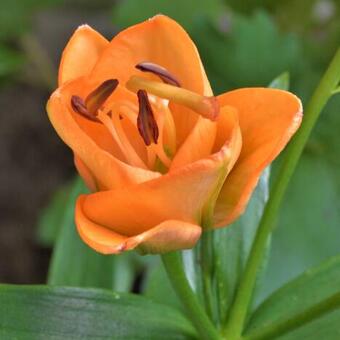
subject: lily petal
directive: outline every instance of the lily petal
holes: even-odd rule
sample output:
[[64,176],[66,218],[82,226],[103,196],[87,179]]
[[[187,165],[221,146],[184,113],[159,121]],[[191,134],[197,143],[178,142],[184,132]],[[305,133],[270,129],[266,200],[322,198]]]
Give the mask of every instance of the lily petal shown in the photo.
[[95,179],[91,172],[81,159],[76,155],[74,155],[74,163],[77,170],[80,176],[81,176],[89,190],[90,190],[93,192],[97,191],[98,187]]
[[131,75],[138,74],[143,77],[150,77],[155,80],[154,75],[137,70],[135,66],[141,62],[148,61],[164,67],[179,80],[183,87],[198,93],[203,94],[206,80],[197,49],[189,36],[181,26],[173,20],[163,15],[158,15],[148,20],[124,30],[115,36],[100,57],[91,74],[94,77],[102,79],[109,77],[118,78],[121,84],[125,84]]
[[84,242],[97,251],[104,254],[116,254],[137,248],[141,253],[163,253],[183,249],[187,249],[193,247],[200,237],[201,229],[198,225],[176,220],[167,220],[135,236],[129,237],[117,233],[108,228],[93,222],[84,214],[83,206],[86,196],[84,195],[78,198],[76,208],[76,224],[79,233]]
[[[69,101],[70,96],[61,93],[65,90],[63,86],[53,93],[47,104],[47,110],[50,119],[54,127],[59,135],[63,140],[74,152],[86,166],[94,178],[99,190],[104,190],[141,182],[149,180],[161,176],[158,172],[133,167],[121,161],[109,152],[95,139],[95,135],[90,136],[91,131],[84,131],[71,112]],[[99,124],[90,122],[87,124],[94,124],[98,125],[97,130],[101,127]],[[66,84],[67,87],[73,85],[72,82]],[[85,119],[81,117],[79,119]]]
[[[114,37],[110,44],[102,54],[92,72],[92,76],[102,80],[106,77],[118,78],[121,84],[125,84],[131,75],[138,74],[144,78],[157,79],[154,75],[137,70],[134,66],[141,62],[148,61],[164,67],[180,81],[182,87],[203,95],[211,95],[212,93],[210,85],[201,62],[199,54],[195,45],[189,36],[181,26],[173,20],[166,16],[162,15],[158,15],[148,20],[124,30]],[[180,146],[197,121],[197,114],[182,106],[170,103],[170,107],[173,114],[177,132],[178,143]]]
[[289,92],[275,89],[263,88],[246,88],[225,93],[218,97],[220,105],[229,105],[236,108],[239,115],[243,144],[240,156],[231,172],[225,182],[217,201],[215,213],[215,224],[219,227],[232,223],[244,210],[252,192],[253,191],[264,168],[274,160],[276,156],[280,153],[300,125],[302,118],[302,106],[300,100],[294,95]]
[[102,253],[118,253],[135,248],[144,253],[159,253],[192,247],[197,241],[201,232],[199,225],[203,214],[214,206],[221,184],[234,164],[240,150],[240,133],[235,114],[229,114],[226,118],[230,125],[224,124],[225,143],[218,152],[207,158],[190,164],[161,177],[147,182],[118,189],[81,196],[78,200],[76,211],[76,222],[80,235],[89,246]]
[[180,147],[175,156],[171,164],[170,172],[172,170],[206,157],[211,154],[212,148],[213,147],[216,135],[217,124],[208,119],[201,117],[200,116],[197,122],[184,142]]
[[109,43],[103,36],[87,25],[81,25],[74,33],[63,52],[59,68],[58,80],[59,86],[66,82],[88,74],[92,69],[96,63],[100,55]]

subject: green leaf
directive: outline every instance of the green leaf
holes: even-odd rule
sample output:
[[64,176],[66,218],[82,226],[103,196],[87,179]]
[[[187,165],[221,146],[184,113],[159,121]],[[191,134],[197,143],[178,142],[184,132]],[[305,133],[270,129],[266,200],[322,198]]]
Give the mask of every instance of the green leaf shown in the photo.
[[274,290],[312,266],[317,265],[328,257],[333,256],[339,253],[340,225],[340,185],[338,167],[334,167],[324,157],[316,156],[308,152],[303,155],[289,186],[280,214],[277,228],[273,231],[271,257],[268,265],[266,277],[262,290],[262,299]]
[[270,83],[268,87],[271,88],[284,90],[288,91],[289,89],[289,82],[290,84],[289,73],[287,72],[285,72],[281,74]]
[[81,179],[78,176],[72,185],[60,222],[61,228],[54,250],[49,270],[48,283],[51,285],[62,285],[86,287],[92,287],[109,288],[121,291],[130,291],[133,282],[135,269],[130,260],[132,255],[126,254],[115,256],[100,255],[83,243],[78,234],[74,222],[74,209],[75,201],[78,195],[87,191]]
[[68,185],[61,188],[55,192],[49,203],[45,209],[41,212],[38,223],[37,230],[37,238],[39,243],[47,247],[53,246],[56,240],[62,224],[63,222],[64,213],[67,208],[67,199],[70,194],[70,190],[72,189],[72,185]]
[[166,0],[146,0],[142,1],[130,0],[126,0],[118,3],[113,16],[113,22],[120,27],[127,27],[148,19],[153,16],[159,14],[167,15],[181,24],[187,29],[190,29],[194,21],[198,19],[203,15],[211,18],[217,16],[224,6],[222,0],[212,0],[208,1],[202,0],[185,0],[187,1],[177,0],[168,1]]
[[[261,214],[268,196],[269,168],[264,171],[246,211],[239,220],[227,228],[220,229],[214,231],[215,263],[215,291],[216,301],[220,314],[222,320],[227,318],[228,310],[231,303],[241,274],[245,265]],[[150,269],[144,287],[144,294],[152,300],[181,309],[181,303],[174,293],[163,267],[157,264]],[[194,259],[195,256],[191,250],[183,252],[183,257],[186,273],[189,281],[195,290],[199,290],[200,284],[200,280],[199,271],[197,271],[197,264]]]
[[243,16],[232,13],[226,13],[220,12],[219,20],[214,22],[205,18],[196,22],[193,31],[193,38],[197,44],[210,80],[212,80],[214,89],[218,94],[232,88],[255,86],[265,86],[272,80],[274,76],[285,71],[295,75],[302,65],[301,50],[299,41],[294,35],[280,33],[272,19],[265,12],[257,12],[251,16]]
[[0,21],[0,40],[6,40],[15,37],[21,34],[26,32],[29,26],[33,16],[34,12],[44,7],[61,3],[62,0],[25,0],[19,1],[5,0],[1,0]]
[[[246,337],[253,339],[272,338],[292,329],[300,327],[296,331],[298,335],[294,334],[295,330],[290,332],[287,339],[320,339],[320,335],[328,335],[326,339],[338,339],[340,334],[339,326],[340,306],[340,256],[336,256],[326,261],[319,266],[307,271],[275,292],[261,304],[253,314],[247,328]],[[301,336],[304,334],[312,335],[316,331],[312,337]],[[327,312],[332,312],[328,316]],[[320,316],[322,320],[317,320]]]
[[247,260],[256,232],[265,204],[268,198],[269,176],[269,168],[267,168],[261,177],[257,187],[250,201],[246,211],[236,222],[226,228],[219,229],[214,232],[215,269],[216,281],[216,298],[219,308],[220,319],[222,323],[227,319],[229,308],[233,300],[236,290]]
[[0,44],[0,79],[4,77],[8,76],[18,71],[23,64],[24,60],[24,58],[20,53],[9,48],[2,44]]
[[196,335],[190,323],[177,311],[169,307],[154,303],[145,298],[131,294],[122,294],[96,289],[73,288],[40,286],[22,286],[0,285],[0,338],[5,339],[49,339],[53,340],[64,339],[153,339],[193,339]]
[[177,309],[182,310],[182,304],[175,293],[168,278],[167,274],[163,266],[158,259],[157,264],[149,267],[143,289],[143,294],[149,298],[153,301],[177,308]]
[[[263,208],[268,197],[269,168],[267,168],[263,174],[245,213],[242,217],[229,227],[214,231],[214,259],[215,271],[213,275],[215,304],[220,321],[225,320],[242,272],[244,268]],[[157,265],[152,267],[149,273],[144,286],[144,294],[151,299],[158,302],[181,309],[181,303],[172,290],[170,283],[162,266]],[[186,273],[189,280],[194,289],[199,291],[201,288],[200,276],[197,264],[194,259],[195,256],[191,250],[183,252],[183,257]]]

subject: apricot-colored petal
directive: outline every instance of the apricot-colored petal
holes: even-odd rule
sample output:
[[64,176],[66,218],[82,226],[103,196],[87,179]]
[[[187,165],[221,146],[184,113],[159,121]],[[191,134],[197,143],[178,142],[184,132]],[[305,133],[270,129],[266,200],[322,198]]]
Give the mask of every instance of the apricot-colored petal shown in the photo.
[[87,25],[81,25],[74,33],[70,39],[63,52],[59,68],[58,80],[59,86],[66,82],[88,74],[93,68],[102,52],[109,43],[103,36]]
[[176,220],[167,220],[155,226],[149,226],[148,230],[140,234],[130,237],[121,235],[106,227],[93,222],[88,218],[83,209],[83,204],[86,198],[84,195],[78,198],[76,208],[76,224],[79,233],[84,242],[97,251],[104,254],[118,254],[124,251],[132,250],[136,248],[143,253],[163,253],[183,249],[187,249],[193,247],[199,238],[201,233],[201,229],[198,225]]
[[137,236],[129,238],[126,242],[126,248],[136,246],[139,251],[144,254],[149,253],[156,254],[169,252],[184,249],[190,249],[195,245],[199,238],[202,231],[201,227],[196,224],[184,222],[179,220],[166,220],[155,227]]
[[86,215],[83,210],[83,203],[86,198],[86,195],[80,195],[77,200],[75,212],[75,220],[78,232],[84,242],[97,251],[104,254],[112,254],[120,253],[123,244],[124,244],[128,237],[119,234],[110,229],[104,227],[97,224],[89,219]]
[[94,177],[88,168],[80,158],[76,155],[74,155],[74,163],[77,170],[80,176],[81,176],[89,190],[90,190],[93,192],[97,191],[97,185],[96,181]]
[[206,157],[211,154],[212,148],[214,144],[216,133],[217,123],[205,118],[201,117],[200,116],[197,122],[184,142],[180,147],[172,161],[170,170],[172,170]]
[[[107,78],[118,78],[121,84],[125,84],[132,75],[136,74],[145,78],[158,79],[157,77],[149,73],[143,73],[134,67],[141,62],[148,61],[164,67],[180,81],[182,87],[190,90],[194,92],[208,96],[212,95],[212,91],[196,47],[192,40],[182,27],[175,21],[163,15],[158,15],[146,21],[128,28],[114,37],[99,59],[91,74],[93,78],[103,80]],[[178,146],[180,146],[187,136],[197,121],[197,114],[191,110],[181,105],[170,103],[170,108],[173,114],[177,136]]]
[[201,224],[202,214],[216,197],[216,191],[219,190],[227,174],[233,166],[235,159],[235,155],[239,150],[239,144],[236,145],[235,140],[239,138],[237,125],[226,136],[226,143],[218,152],[206,158],[172,171],[165,175],[150,181],[113,190],[95,193],[86,197],[83,204],[83,211],[90,220],[112,230],[121,235],[134,236],[147,231],[151,226],[155,226],[167,220],[177,220],[197,224]]
[[230,105],[237,109],[239,116],[243,144],[240,156],[233,169],[227,178],[217,201],[215,213],[215,224],[218,226],[229,224],[235,220],[244,210],[252,192],[256,185],[263,169],[275,159],[288,142],[300,125],[302,118],[302,106],[300,100],[294,95],[288,92],[276,89],[260,88],[247,88],[228,92],[218,97],[220,105]]
[[150,77],[155,80],[155,76],[148,73],[143,73],[134,67],[141,62],[148,61],[164,67],[179,80],[183,87],[201,94],[208,93],[210,88],[204,71],[196,47],[189,36],[181,26],[173,20],[163,15],[158,15],[150,19],[139,24],[132,26],[116,35],[102,54],[92,72],[92,76],[100,79],[109,78],[118,78],[121,84],[125,84],[132,74],[138,74],[144,77]]
[[70,98],[61,94],[63,89],[59,88],[52,95],[48,102],[47,109],[52,124],[59,135],[62,139],[74,152],[86,166],[94,177],[99,189],[103,190],[115,188],[134,183],[138,183],[152,179],[160,176],[160,173],[133,167],[121,161],[104,149],[85,132],[76,121],[73,115],[70,111],[69,103],[64,101],[66,101]]
[[172,103],[170,101],[169,106],[172,114],[176,129],[176,145],[179,149],[199,120],[199,115],[190,109],[178,104]]

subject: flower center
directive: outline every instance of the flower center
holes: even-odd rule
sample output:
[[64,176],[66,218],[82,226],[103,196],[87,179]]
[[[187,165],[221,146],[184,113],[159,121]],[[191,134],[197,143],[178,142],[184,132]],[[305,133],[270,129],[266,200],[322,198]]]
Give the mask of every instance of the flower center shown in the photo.
[[[169,101],[186,106],[202,116],[211,120],[216,120],[219,110],[219,106],[215,97],[203,96],[182,88],[176,77],[163,67],[150,62],[141,62],[135,66],[139,71],[152,73],[160,78],[163,82],[153,81],[133,75],[126,84],[126,88],[137,94],[138,106],[131,102],[124,100],[119,100],[109,104],[104,104],[117,87],[118,79],[110,79],[105,81],[94,90],[84,99],[75,95],[71,97],[71,104],[74,111],[92,122],[103,124],[107,129],[116,143],[128,164],[145,169],[149,168],[165,173],[171,164],[171,157],[176,151],[176,129],[172,114],[168,106]],[[146,159],[139,154],[130,142],[134,142],[128,137],[122,122],[125,118],[136,128],[143,140],[146,150]]]

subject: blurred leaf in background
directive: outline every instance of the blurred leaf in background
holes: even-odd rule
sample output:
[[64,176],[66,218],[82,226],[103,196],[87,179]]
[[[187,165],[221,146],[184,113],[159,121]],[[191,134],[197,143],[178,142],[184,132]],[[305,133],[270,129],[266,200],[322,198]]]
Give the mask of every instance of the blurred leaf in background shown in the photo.
[[113,15],[113,22],[122,28],[128,27],[158,14],[164,14],[169,16],[178,22],[190,32],[193,24],[203,16],[213,19],[222,11],[224,7],[223,0],[188,0],[184,1],[180,0],[146,0],[142,1],[130,0],[118,1],[117,6],[114,6]]
[[6,0],[1,0],[0,23],[0,40],[4,41],[9,40],[15,38],[25,32],[29,27],[31,18],[35,11],[45,2],[41,0],[24,0],[20,1]]
[[88,192],[79,176],[76,179],[67,187],[57,192],[41,219],[39,231],[39,239],[45,242],[55,242],[54,250],[49,270],[48,284],[53,285],[63,285],[83,287],[95,287],[112,289],[116,291],[131,291],[137,270],[131,254],[126,254],[119,256],[107,256],[97,253],[86,245],[80,238],[76,230],[74,219],[74,213],[75,201],[79,194]]
[[17,72],[20,68],[24,60],[24,55],[23,57],[22,53],[16,51],[0,43],[0,83],[2,78],[4,78],[12,75]]
[[208,72],[214,82],[213,84],[217,93],[233,88],[249,86],[266,86],[276,75],[286,71],[294,74],[300,63],[301,50],[297,38],[293,35],[280,33],[274,23],[267,14],[261,11],[256,13],[250,17],[245,17],[234,13],[228,12],[219,16],[219,20],[215,22],[207,19],[197,22],[194,37],[198,44],[200,51]]
[[49,6],[61,4],[64,0],[24,0],[20,1],[6,0],[1,0],[0,7],[0,83],[19,72],[24,63],[27,56],[22,49],[21,42],[21,37],[27,34],[30,30],[34,16],[37,11]]

